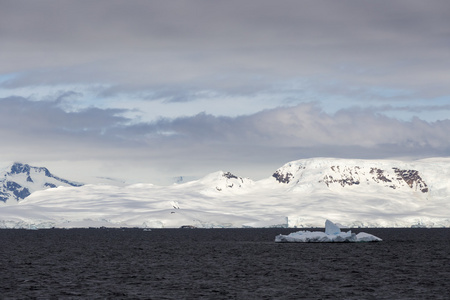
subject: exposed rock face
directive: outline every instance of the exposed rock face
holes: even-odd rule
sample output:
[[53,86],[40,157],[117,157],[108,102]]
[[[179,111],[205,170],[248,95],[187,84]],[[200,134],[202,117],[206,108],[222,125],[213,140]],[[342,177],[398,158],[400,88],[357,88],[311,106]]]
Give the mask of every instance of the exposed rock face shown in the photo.
[[305,170],[306,166],[302,165],[296,165],[293,163],[288,163],[279,169],[272,175],[279,183],[288,184],[292,183],[294,180],[300,180],[302,171]]
[[293,178],[293,174],[288,172],[289,173],[284,174],[279,171],[277,171],[272,175],[278,182],[283,183],[290,183],[291,179]]
[[340,164],[332,164],[332,161],[328,161],[320,162],[310,161],[303,165],[297,165],[290,163],[277,170],[272,176],[280,183],[285,184],[302,184],[302,176],[316,176],[316,182],[322,183],[329,187],[336,185],[343,187],[352,186],[363,186],[369,184],[376,184],[393,189],[404,188],[409,188],[424,193],[428,193],[428,187],[425,181],[421,177],[418,170],[402,168],[395,166],[389,166],[385,164],[379,166],[373,162],[357,165],[345,164],[341,162]]
[[53,175],[47,168],[39,167],[34,167],[27,164],[18,163],[14,163],[10,168],[0,174],[0,201],[7,202],[9,199],[18,201],[22,200],[29,196],[32,192],[48,188],[54,188],[61,185],[66,186],[81,186],[81,184],[68,181]]
[[383,170],[376,168],[371,168],[370,173],[375,175],[372,179],[377,182],[383,182],[387,183],[388,182],[392,182],[392,180],[388,179],[384,174],[384,170]]
[[422,179],[419,175],[419,172],[415,170],[401,170],[397,168],[393,168],[398,176],[397,179],[399,180],[403,179],[408,185],[411,188],[422,191],[423,193],[427,193],[428,189],[427,185]]
[[15,182],[10,181],[6,181],[3,185],[2,189],[0,193],[0,200],[5,202],[12,195],[17,200],[25,198],[31,194],[27,187],[23,187],[19,184]]
[[223,175],[223,177],[227,178],[228,179],[234,179],[232,178],[237,179],[239,178],[233,174],[229,172],[225,172]]
[[222,176],[224,180],[224,181],[219,182],[218,186],[216,186],[216,190],[221,191],[225,188],[232,188],[236,187],[241,188],[244,182],[243,178],[239,177],[235,175],[230,172],[224,172]]
[[426,184],[419,175],[418,170],[402,170],[396,167],[386,170],[374,167],[371,167],[369,172],[367,172],[367,168],[362,168],[358,166],[340,168],[333,166],[329,169],[336,175],[325,175],[322,180],[318,181],[324,183],[328,186],[335,183],[339,183],[342,187],[347,186],[358,185],[362,182],[370,183],[371,181],[395,189],[399,188],[405,185],[405,184],[416,191],[419,190],[424,193],[429,192]]

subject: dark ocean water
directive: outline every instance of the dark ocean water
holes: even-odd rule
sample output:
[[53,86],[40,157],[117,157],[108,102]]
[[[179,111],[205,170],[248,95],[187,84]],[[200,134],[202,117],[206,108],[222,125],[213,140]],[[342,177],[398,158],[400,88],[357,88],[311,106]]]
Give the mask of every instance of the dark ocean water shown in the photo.
[[450,229],[370,229],[352,230],[371,233],[383,239],[382,243],[329,243],[325,244],[285,243],[274,243],[275,236],[280,233],[286,234],[299,229],[156,229],[149,231],[134,229],[76,229],[66,230],[51,229],[38,231],[16,230],[0,230],[0,299],[450,299]]

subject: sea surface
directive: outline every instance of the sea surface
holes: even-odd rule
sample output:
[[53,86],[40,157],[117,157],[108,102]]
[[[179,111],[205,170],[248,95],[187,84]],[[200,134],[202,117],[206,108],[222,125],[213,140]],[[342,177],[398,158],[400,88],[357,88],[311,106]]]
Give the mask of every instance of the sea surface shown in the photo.
[[301,229],[273,229],[154,229],[150,231],[139,229],[94,229],[0,230],[0,299],[450,299],[450,229],[352,229],[356,233],[362,231],[373,234],[384,240],[378,243],[274,243],[276,234],[287,234]]

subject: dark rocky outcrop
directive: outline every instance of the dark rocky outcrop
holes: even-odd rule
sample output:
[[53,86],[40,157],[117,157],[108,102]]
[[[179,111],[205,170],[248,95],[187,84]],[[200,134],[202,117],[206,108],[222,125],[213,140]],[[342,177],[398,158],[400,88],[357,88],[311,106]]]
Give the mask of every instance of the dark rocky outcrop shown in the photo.
[[421,192],[426,193],[428,192],[428,188],[427,185],[422,179],[419,175],[419,172],[416,170],[402,170],[398,168],[393,168],[395,172],[398,176],[397,179],[405,181],[410,188],[415,188],[416,190],[420,190]]
[[289,173],[284,174],[279,171],[277,171],[271,176],[274,177],[278,182],[283,183],[290,183],[291,179],[293,178],[293,174],[288,172]]

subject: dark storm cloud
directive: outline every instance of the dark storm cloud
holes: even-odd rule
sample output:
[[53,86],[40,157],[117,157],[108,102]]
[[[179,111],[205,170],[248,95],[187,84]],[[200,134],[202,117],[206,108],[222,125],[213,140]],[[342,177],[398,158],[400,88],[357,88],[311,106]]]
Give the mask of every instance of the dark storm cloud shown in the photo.
[[346,85],[363,86],[393,86],[420,91],[425,95],[433,96],[448,93],[450,54],[448,41],[450,36],[450,3],[446,1],[306,1],[201,1],[40,1],[2,0],[0,14],[0,35],[2,39],[2,58],[0,62],[3,72],[31,72],[10,81],[9,86],[74,82],[103,83],[141,89],[154,89],[163,85],[175,86],[181,83],[200,89],[213,89],[236,92],[252,87],[252,91],[258,91],[271,82],[288,78],[320,76],[323,80],[336,80]]

